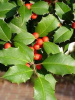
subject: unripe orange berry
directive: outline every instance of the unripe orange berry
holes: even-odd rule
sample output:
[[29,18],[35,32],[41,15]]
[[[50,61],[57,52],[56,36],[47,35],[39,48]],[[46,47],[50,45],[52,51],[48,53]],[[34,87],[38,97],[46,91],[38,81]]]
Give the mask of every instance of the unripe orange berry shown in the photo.
[[43,40],[39,38],[36,43],[39,45],[42,45],[43,44]]
[[38,54],[34,54],[34,60],[41,60],[42,59],[42,55],[37,53]]
[[30,68],[30,64],[28,63],[26,63],[26,66]]
[[59,27],[61,27],[61,23],[59,23]]
[[32,19],[36,19],[37,18],[37,14],[33,13],[31,16]]
[[36,32],[33,33],[33,34],[35,38],[35,39],[39,38],[39,34]]
[[31,4],[30,3],[26,3],[25,5],[30,11],[31,7]]
[[50,39],[46,36],[42,38],[43,42],[48,42],[49,40]]
[[4,48],[6,49],[12,46],[11,45],[10,43],[9,43],[5,43]]
[[39,50],[40,48],[41,47],[37,44],[33,44],[35,45],[33,46],[35,50]]
[[33,50],[35,49],[31,46],[29,47]]

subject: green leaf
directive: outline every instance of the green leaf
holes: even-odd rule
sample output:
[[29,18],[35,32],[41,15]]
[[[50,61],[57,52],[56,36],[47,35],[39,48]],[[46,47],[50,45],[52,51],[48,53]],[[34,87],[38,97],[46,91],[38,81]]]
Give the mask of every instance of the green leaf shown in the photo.
[[60,53],[59,54],[55,54],[51,56],[48,57],[43,63],[43,65],[47,71],[51,72],[55,74],[61,75],[70,74],[74,73],[75,75],[75,60],[70,56]]
[[9,26],[12,32],[15,33],[19,34],[20,33],[27,31],[26,24],[27,23],[22,24],[22,20],[21,17],[17,18],[16,16],[9,24]]
[[28,62],[27,55],[26,55],[22,52],[21,51],[19,48],[7,48],[9,49],[4,49],[0,51],[0,63],[4,64],[5,65],[19,64],[26,64]]
[[44,42],[43,46],[45,51],[46,51],[47,54],[51,54],[49,53],[55,54],[60,52],[58,45],[54,44],[56,43],[48,42]]
[[8,0],[0,0],[0,3],[8,2]]
[[12,83],[16,83],[21,84],[19,83],[25,82],[30,79],[31,75],[32,75],[33,71],[32,69],[27,67],[28,66],[22,65],[18,65],[10,67],[8,71],[7,71],[3,77],[3,78],[8,80],[12,82]]
[[15,42],[21,42],[25,44],[26,45],[31,44],[35,39],[35,37],[31,34],[27,32],[22,32],[24,33],[17,34],[14,39]]
[[9,26],[8,28],[8,24],[7,24],[2,20],[0,20],[0,39],[6,41],[10,41],[11,37],[11,32]]
[[31,14],[31,10],[30,10],[26,7],[24,6],[26,5],[24,5],[20,7],[18,11],[22,19],[22,24],[24,24],[24,22],[29,22],[27,21],[31,18],[32,12]]
[[45,78],[50,84],[53,90],[55,90],[55,86],[56,82],[55,78],[51,75],[53,74],[47,74],[46,73]]
[[18,49],[20,49],[22,53],[26,55],[26,60],[27,58],[28,62],[33,62],[34,56],[33,50],[29,48],[29,47],[24,44],[19,42],[15,42],[15,46],[18,47],[20,48]]
[[20,6],[21,6],[25,3],[21,0],[17,0],[17,4]]
[[35,31],[39,33],[40,37],[46,36],[49,32],[53,31],[59,26],[59,22],[56,18],[56,17],[51,14],[50,14],[47,16],[42,18],[42,19],[38,24],[36,27]]
[[15,5],[14,5],[10,3],[6,2],[4,3],[0,3],[0,18],[4,18],[8,15],[7,14],[9,11],[14,9]]
[[54,37],[54,41],[55,43],[59,43],[64,42],[70,39],[73,33],[73,29],[71,28],[66,27],[62,26],[55,32]]
[[55,6],[56,13],[61,19],[70,21],[71,20],[72,20],[71,8],[69,6],[62,2],[57,2]]
[[49,10],[48,12],[49,7],[48,3],[43,1],[39,1],[35,3],[31,6],[31,10],[35,13],[39,15],[45,14],[49,12]]
[[34,87],[34,96],[35,100],[56,100],[55,96],[54,95],[54,91],[51,87],[49,82],[44,78],[43,77],[39,77],[35,80]]

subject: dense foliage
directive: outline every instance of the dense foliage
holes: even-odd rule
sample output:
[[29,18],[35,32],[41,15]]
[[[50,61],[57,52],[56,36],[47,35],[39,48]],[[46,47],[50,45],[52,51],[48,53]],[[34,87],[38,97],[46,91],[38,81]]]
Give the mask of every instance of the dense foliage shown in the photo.
[[[53,76],[54,74],[63,76],[67,74],[75,74],[75,25],[75,1],[73,0],[33,0],[29,1],[25,0],[0,0],[0,63],[4,65],[4,67],[10,68],[8,70],[3,77],[4,78],[12,82],[13,83],[17,83],[19,84],[28,80],[31,79],[34,84],[34,99],[37,100],[56,100],[55,95],[55,85],[56,81]],[[74,44],[71,47],[70,44]],[[70,51],[68,47],[72,49]]]

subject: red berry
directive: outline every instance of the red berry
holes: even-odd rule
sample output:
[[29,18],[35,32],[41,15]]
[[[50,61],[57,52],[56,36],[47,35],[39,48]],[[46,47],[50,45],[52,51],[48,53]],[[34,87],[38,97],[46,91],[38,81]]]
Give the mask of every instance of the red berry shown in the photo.
[[39,38],[39,34],[36,32],[33,33],[33,34],[36,39]]
[[30,67],[30,64],[28,63],[25,64],[27,65],[25,66]]
[[33,13],[31,16],[32,19],[36,19],[37,18],[37,14]]
[[6,49],[12,46],[11,45],[10,43],[9,43],[5,43],[4,48]]
[[31,4],[30,3],[26,3],[25,5],[30,11],[31,7]]
[[72,28],[75,29],[75,22],[72,23]]
[[33,46],[35,50],[39,50],[40,48],[41,47],[37,44],[33,44],[35,45]]
[[40,65],[36,65],[37,70],[41,70],[42,66]]
[[31,46],[29,47],[33,50],[35,49]]
[[42,59],[42,55],[40,54],[34,54],[34,60],[41,60]]
[[39,38],[37,41],[37,43],[38,45],[42,45],[43,44],[43,40]]
[[46,36],[42,38],[43,42],[48,42],[49,40],[50,39]]

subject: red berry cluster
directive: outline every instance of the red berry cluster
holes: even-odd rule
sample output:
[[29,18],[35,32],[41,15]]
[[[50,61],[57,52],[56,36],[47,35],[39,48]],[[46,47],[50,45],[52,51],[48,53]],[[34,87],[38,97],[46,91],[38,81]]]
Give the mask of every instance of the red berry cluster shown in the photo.
[[[34,60],[38,61],[42,60],[42,55],[38,53],[37,54],[37,50],[38,50],[43,47],[43,43],[46,42],[50,41],[48,40],[50,39],[46,36],[42,37],[44,38],[39,38],[39,34],[36,32],[34,32],[33,35],[35,37],[36,41],[34,45],[29,47],[33,50],[34,50]],[[42,68],[41,65],[36,65],[36,68],[39,70]],[[29,66],[28,65],[28,67],[29,67]]]
[[[32,4],[32,3],[26,3],[25,5],[30,11]],[[31,19],[36,19],[37,18],[37,14],[33,13],[32,12]]]

